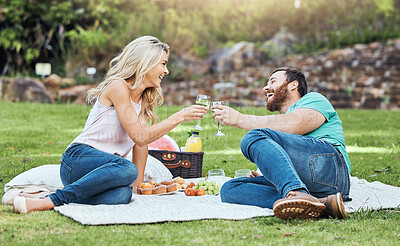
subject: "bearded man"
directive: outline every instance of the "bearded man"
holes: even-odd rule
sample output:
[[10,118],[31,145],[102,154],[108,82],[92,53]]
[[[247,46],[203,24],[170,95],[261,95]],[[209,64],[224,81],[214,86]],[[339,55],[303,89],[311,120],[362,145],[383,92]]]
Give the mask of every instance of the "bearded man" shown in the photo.
[[223,202],[250,205],[273,209],[275,216],[282,219],[334,217],[340,219],[346,217],[343,200],[348,198],[350,187],[350,162],[345,145],[342,123],[337,113],[329,101],[321,94],[314,92],[307,93],[307,85],[305,77],[299,70],[292,68],[280,68],[273,71],[264,89],[268,111],[279,111],[280,114],[263,116],[245,115],[227,106],[219,105],[213,107],[213,117],[223,125],[233,126],[250,131],[241,140],[241,150],[245,157],[256,164],[262,176],[253,170],[251,177],[233,179],[225,183],[221,189],[221,198]]

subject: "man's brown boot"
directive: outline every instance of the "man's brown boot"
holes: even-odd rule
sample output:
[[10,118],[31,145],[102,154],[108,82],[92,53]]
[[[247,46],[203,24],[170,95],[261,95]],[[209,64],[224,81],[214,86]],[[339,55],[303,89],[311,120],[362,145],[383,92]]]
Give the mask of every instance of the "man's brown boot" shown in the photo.
[[323,218],[334,217],[332,218],[342,219],[346,218],[346,214],[342,198],[341,193],[337,193],[337,194],[326,196],[328,197],[320,198],[319,201],[325,205],[325,209],[323,214],[322,215]]
[[325,209],[325,205],[316,198],[309,194],[297,191],[290,191],[285,198],[276,201],[273,206],[273,211],[276,217],[285,220],[295,219],[299,218],[310,219],[315,219],[319,218]]

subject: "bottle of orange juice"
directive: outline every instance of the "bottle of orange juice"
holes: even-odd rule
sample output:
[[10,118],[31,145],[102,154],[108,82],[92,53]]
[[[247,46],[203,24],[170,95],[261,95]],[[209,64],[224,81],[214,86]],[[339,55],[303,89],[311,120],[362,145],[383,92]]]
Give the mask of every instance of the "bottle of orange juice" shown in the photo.
[[199,136],[199,132],[197,131],[192,131],[192,132],[191,136],[187,139],[186,143],[185,148],[187,152],[201,152],[202,148],[202,144],[201,140]]

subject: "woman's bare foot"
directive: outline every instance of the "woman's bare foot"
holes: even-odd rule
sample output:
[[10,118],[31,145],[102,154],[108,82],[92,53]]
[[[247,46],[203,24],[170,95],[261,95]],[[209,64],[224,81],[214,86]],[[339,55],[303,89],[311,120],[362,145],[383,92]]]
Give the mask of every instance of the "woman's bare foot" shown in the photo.
[[49,210],[55,207],[54,206],[54,205],[49,197],[47,197],[43,199],[33,198],[25,198],[26,208],[28,213],[29,212],[39,210]]
[[18,195],[21,196],[28,198],[38,198],[42,199],[46,197],[44,196],[51,194],[51,192],[41,191],[40,192],[32,193],[25,193],[23,192]]
[[54,204],[52,202],[49,197],[43,198],[45,199],[30,198],[26,198],[22,196],[18,196],[14,197],[13,207],[15,212],[21,214],[25,214],[32,211],[39,210],[48,210],[54,208]]

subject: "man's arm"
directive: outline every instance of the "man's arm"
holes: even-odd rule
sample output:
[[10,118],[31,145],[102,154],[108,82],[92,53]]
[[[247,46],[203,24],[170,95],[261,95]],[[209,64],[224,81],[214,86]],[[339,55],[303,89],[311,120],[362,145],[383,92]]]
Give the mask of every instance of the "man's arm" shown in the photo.
[[234,126],[243,129],[250,130],[260,128],[268,128],[274,130],[301,135],[303,135],[320,127],[326,120],[324,116],[319,112],[313,109],[303,108],[296,109],[287,114],[260,116],[241,114],[241,113],[227,106],[219,105],[214,107],[221,110],[215,110],[213,114],[217,121],[221,121],[222,125]]

